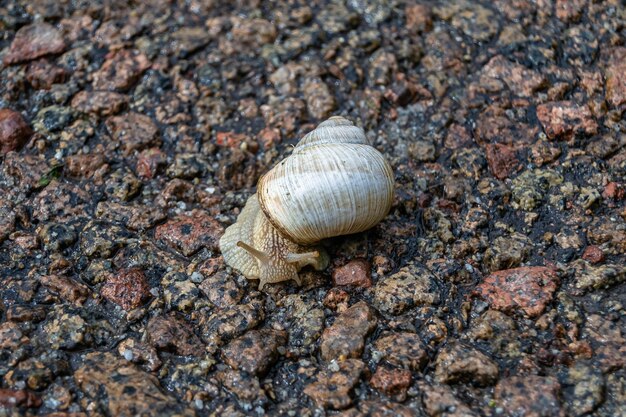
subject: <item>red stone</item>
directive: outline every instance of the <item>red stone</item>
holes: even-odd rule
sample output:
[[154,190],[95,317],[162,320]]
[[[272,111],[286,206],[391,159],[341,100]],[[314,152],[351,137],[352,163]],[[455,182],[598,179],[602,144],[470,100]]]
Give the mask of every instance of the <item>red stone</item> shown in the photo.
[[67,73],[63,68],[50,63],[47,59],[40,59],[42,60],[35,61],[29,64],[26,77],[28,81],[34,89],[50,89],[53,84],[64,82]]
[[217,145],[232,148],[240,148],[241,144],[245,142],[249,139],[247,135],[241,133],[237,133],[231,131],[227,132],[216,132],[216,141]]
[[603,252],[598,246],[593,245],[587,246],[581,257],[589,262],[594,264],[602,262],[606,258]]
[[5,154],[11,151],[17,151],[25,144],[32,134],[32,130],[23,118],[21,114],[12,110],[4,108],[6,109],[0,109],[0,154]]
[[223,228],[218,222],[205,212],[200,210],[195,210],[190,213],[180,215],[157,227],[155,233],[155,238],[163,242],[177,250],[186,256],[191,256],[203,247],[213,251],[217,250],[219,239],[223,233]]
[[116,52],[110,53],[100,69],[93,75],[93,86],[95,90],[125,91],[134,85],[144,71],[150,68],[151,64],[146,55],[137,51],[131,50],[121,50]]
[[158,148],[149,148],[140,152],[137,158],[136,171],[138,176],[148,179],[154,178],[160,166],[164,166],[167,161],[167,155]]
[[333,269],[332,276],[334,284],[340,286],[348,286],[348,285],[357,287],[368,288],[372,286],[371,273],[371,267],[368,261],[360,259],[349,261],[346,265]]
[[41,22],[21,27],[16,33],[9,50],[2,61],[7,65],[24,62],[50,54],[57,54],[63,52],[66,46],[60,31],[59,31],[51,25],[46,23]]
[[370,380],[370,385],[380,392],[388,396],[397,395],[404,395],[411,383],[411,371],[404,369],[389,369],[379,366]]
[[346,291],[336,287],[329,290],[325,296],[323,302],[324,306],[332,310],[337,310],[341,306],[345,306],[347,309],[347,305],[350,299],[350,295]]
[[515,152],[513,147],[502,144],[487,144],[485,148],[487,161],[494,176],[498,179],[503,180],[509,177],[513,173],[519,170],[521,166]]
[[28,408],[35,408],[40,406],[42,402],[40,398],[33,393],[29,391],[25,390],[20,390],[6,389],[0,388],[0,406],[8,408],[17,407],[22,406]]
[[129,100],[128,96],[114,92],[100,91],[81,91],[74,96],[71,102],[71,107],[83,113],[90,113],[102,116],[106,116],[118,113],[124,106],[126,106]]
[[559,278],[554,268],[534,266],[536,267],[523,267],[505,270],[497,271],[487,276],[475,291],[474,295],[480,296],[488,302],[492,308],[506,312],[519,312],[531,317],[536,317],[543,313],[547,305],[552,299],[559,283]]
[[624,198],[625,192],[624,188],[619,184],[615,182],[609,182],[605,187],[602,194],[603,198],[608,199],[620,200]]
[[156,124],[149,116],[137,113],[132,112],[118,116],[114,116],[107,119],[105,124],[112,137],[119,145],[125,156],[130,156],[135,150],[142,150],[151,146],[158,146],[162,143],[159,137],[159,130]]
[[110,276],[102,287],[101,291],[101,295],[110,301],[120,306],[127,311],[134,309],[140,306],[144,300],[150,296],[149,288],[147,280],[142,270],[134,268],[120,271],[117,275]]
[[551,139],[562,139],[569,140],[575,135],[581,133],[588,135],[593,135],[597,133],[598,125],[591,112],[586,106],[578,105],[571,101],[561,101],[542,104],[537,107],[537,116],[541,123],[547,136]]
[[259,138],[262,144],[264,149],[270,149],[276,143],[280,143],[281,139],[280,129],[274,128],[266,127],[259,132]]

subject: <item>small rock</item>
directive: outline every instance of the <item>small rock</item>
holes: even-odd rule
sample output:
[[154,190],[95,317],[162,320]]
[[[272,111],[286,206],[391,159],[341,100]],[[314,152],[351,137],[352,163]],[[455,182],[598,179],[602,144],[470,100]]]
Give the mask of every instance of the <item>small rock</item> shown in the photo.
[[52,105],[39,110],[33,121],[33,128],[39,133],[43,133],[58,132],[68,127],[75,117],[75,111],[70,107],[58,105]]
[[406,28],[413,33],[421,33],[429,31],[432,26],[432,14],[430,9],[428,6],[420,4],[411,4],[406,6],[405,10]]
[[136,269],[130,269],[122,270],[115,275],[109,277],[101,289],[100,294],[110,301],[118,305],[127,311],[137,308],[150,296],[149,288],[147,280],[142,270]]
[[225,308],[237,304],[243,296],[243,291],[237,284],[231,275],[223,271],[218,271],[202,281],[199,288],[213,305],[219,308]]
[[333,287],[326,294],[323,301],[324,306],[332,310],[336,310],[339,312],[344,312],[348,307],[348,303],[350,299],[349,293],[344,290],[339,288]]
[[406,397],[406,393],[411,383],[411,371],[404,369],[390,369],[380,366],[379,366],[370,380],[370,385],[375,389],[388,396],[392,396],[399,401],[403,401]]
[[535,375],[526,375],[524,376],[514,376],[501,380],[497,385],[495,389],[495,395],[497,406],[502,407],[508,415],[521,415],[529,417],[565,416],[561,410],[558,397],[560,389],[559,383],[553,377],[543,377]]
[[153,147],[141,151],[137,157],[136,171],[138,176],[146,179],[150,179],[154,178],[161,168],[165,167],[167,160],[167,155],[158,148]]
[[498,179],[503,180],[509,177],[513,173],[521,169],[521,165],[516,155],[514,148],[510,146],[502,144],[487,144],[485,149],[486,158],[492,173]]
[[626,194],[626,190],[622,185],[615,182],[609,182],[605,187],[601,196],[606,199],[622,200]]
[[218,346],[235,338],[243,334],[247,331],[257,326],[265,318],[264,311],[261,303],[248,303],[250,304],[238,305],[219,310],[209,316],[203,315],[200,320],[201,334],[202,340],[211,347]]
[[32,134],[32,130],[23,118],[21,114],[12,110],[4,108],[0,110],[0,155],[4,155],[11,151],[18,151],[23,147]]
[[434,276],[425,268],[413,264],[403,268],[396,273],[388,277],[380,279],[374,288],[374,304],[378,310],[387,314],[398,315],[411,308],[422,305],[431,305],[439,302],[439,296],[438,291],[434,290],[435,284]]
[[606,83],[606,99],[612,106],[616,107],[620,106],[626,102],[626,63],[623,61],[626,56],[626,48],[621,47],[615,49],[612,54],[612,58],[605,71]]
[[604,377],[600,369],[592,365],[581,362],[577,362],[568,369],[564,382],[565,389],[563,391],[564,403],[568,408],[570,416],[577,416],[587,415],[597,409],[605,400],[606,385]]
[[19,325],[13,322],[7,322],[0,324],[0,349],[16,350],[22,345],[29,343],[29,338],[25,336],[21,330]]
[[63,223],[58,223],[50,222],[37,230],[39,237],[44,244],[47,250],[54,252],[59,252],[66,248],[71,246],[76,241],[78,237],[73,226]]
[[565,22],[574,22],[579,20],[582,14],[585,9],[587,4],[585,0],[555,0],[555,9],[557,18]]
[[42,402],[40,397],[29,391],[24,389],[16,390],[12,389],[0,388],[0,407],[9,409],[21,407],[30,408],[37,408],[41,406]]
[[78,306],[82,306],[90,294],[90,290],[87,286],[68,277],[56,275],[47,275],[39,278],[40,283],[54,294],[58,295],[62,299],[70,302]]
[[351,307],[339,316],[332,325],[325,330],[322,335],[320,348],[321,356],[324,360],[329,361],[334,359],[341,360],[348,358],[355,358],[360,357],[363,351],[366,336],[375,328],[377,321],[373,313],[369,307],[365,302],[359,302]]
[[109,352],[94,352],[84,355],[81,365],[74,374],[74,379],[78,387],[97,409],[101,410],[108,415],[122,416],[141,415],[175,415],[181,417],[190,417],[195,416],[195,412],[182,404],[175,398],[164,393],[156,376],[146,373],[127,361]]
[[593,264],[601,263],[605,259],[605,255],[600,247],[593,245],[591,245],[586,247],[582,255],[583,259]]
[[143,72],[149,68],[151,64],[147,57],[143,53],[133,50],[121,50],[109,54],[107,58],[100,69],[93,74],[93,88],[97,90],[124,91],[130,88],[139,78]]
[[220,146],[224,146],[232,148],[241,148],[242,144],[250,141],[250,138],[246,134],[229,131],[227,132],[216,132],[216,144]]
[[146,331],[149,343],[159,350],[171,351],[179,355],[186,356],[190,355],[199,356],[203,354],[204,348],[201,341],[193,332],[192,328],[184,320],[177,317],[173,313],[167,316],[156,316],[151,319],[146,326]]
[[439,352],[435,362],[435,376],[438,381],[443,383],[452,384],[460,382],[467,382],[475,384],[479,386],[486,386],[491,385],[497,381],[499,369],[496,363],[478,350],[455,343],[444,348]]
[[335,285],[340,286],[352,286],[364,288],[368,288],[372,286],[371,273],[371,266],[368,261],[361,259],[355,259],[340,267],[335,268],[332,273],[332,278]]
[[581,106],[569,101],[562,101],[560,102],[553,102],[537,105],[537,116],[542,125],[547,136],[551,139],[561,139],[568,140],[579,134],[594,135],[598,132],[598,125],[590,111],[587,107]]
[[192,310],[199,296],[199,291],[195,283],[190,280],[187,274],[179,272],[171,272],[162,277],[161,286],[163,289],[165,304],[171,309],[175,309],[184,312],[188,312]]
[[87,179],[97,176],[102,176],[108,168],[108,165],[105,166],[106,161],[103,155],[99,154],[80,154],[78,155],[71,155],[65,158],[65,162],[64,173],[74,178]]
[[495,272],[486,277],[476,290],[475,294],[485,299],[492,308],[506,312],[520,312],[532,318],[541,315],[548,304],[552,300],[560,280],[555,270],[550,267],[523,267]]
[[222,351],[223,356],[226,363],[236,370],[244,371],[256,375],[263,375],[278,358],[278,348],[286,344],[287,335],[284,331],[280,331],[268,329],[250,330],[242,336],[230,342]]
[[456,397],[450,387],[443,385],[437,385],[433,386],[423,383],[419,385],[422,392],[423,392],[422,403],[427,414],[431,417],[477,417],[479,416],[464,403]]
[[82,91],[75,95],[71,102],[71,107],[83,113],[91,113],[100,116],[107,116],[118,113],[127,105],[129,100],[128,96],[114,92],[100,91]]
[[91,336],[89,333],[89,327],[86,321],[78,315],[70,312],[59,306],[55,308],[52,317],[43,327],[43,329],[47,343],[53,349],[63,349],[72,350],[81,345],[85,346],[91,343]]
[[381,354],[381,360],[385,361],[391,365],[415,371],[420,371],[428,361],[428,353],[425,345],[418,334],[405,332],[399,332],[397,333],[384,333],[374,344],[374,349]]
[[58,54],[64,51],[66,47],[61,32],[48,23],[39,22],[21,27],[16,33],[8,52],[4,57],[3,61],[5,65],[10,65],[35,59],[47,55]]
[[49,62],[46,58],[36,61],[29,64],[26,75],[28,81],[34,89],[41,89],[48,90],[56,83],[62,83],[65,79],[67,75],[66,70]]
[[574,280],[576,288],[586,290],[606,288],[616,285],[626,280],[626,266],[618,264],[610,264],[593,266],[581,260],[572,263],[572,269],[574,273]]
[[152,347],[146,344],[131,338],[121,341],[117,348],[119,354],[127,360],[136,363],[143,363],[146,365],[146,369],[153,372],[160,368],[162,363],[158,356],[157,351]]
[[[118,116],[114,116],[107,119],[105,124],[112,137],[119,145],[123,152],[124,156],[129,156],[135,151],[140,151],[149,147],[160,146],[159,129],[149,116],[137,113],[131,112],[126,114]],[[165,162],[165,156],[162,161]]]
[[[267,397],[263,388],[261,388],[258,378],[249,375],[241,371],[225,370],[217,373],[216,376],[218,380],[225,389],[234,394],[240,403],[248,406],[252,405],[257,406],[261,406],[267,402]],[[240,417],[236,413],[235,416]]]
[[507,269],[519,266],[530,254],[532,249],[532,241],[526,236],[520,233],[514,233],[510,236],[501,236],[495,239],[486,251],[483,262],[485,267],[490,273],[498,270]]
[[309,113],[314,118],[320,120],[326,119],[336,107],[335,99],[327,85],[320,78],[315,78],[306,82],[303,87],[303,95],[304,95]]
[[155,231],[155,239],[159,240],[165,243],[169,246],[179,251],[186,256],[191,256],[203,247],[213,251],[217,251],[219,238],[223,233],[223,227],[206,212],[199,210],[195,210],[190,213],[180,215],[157,227]]
[[259,47],[264,44],[273,43],[277,36],[277,31],[273,22],[262,18],[246,19],[235,18],[232,30],[231,31],[233,39],[237,42],[246,45],[254,47]]
[[349,359],[336,363],[329,364],[327,368],[318,373],[316,382],[307,385],[304,389],[304,394],[310,397],[319,406],[324,408],[339,409],[344,409],[351,405],[352,401],[350,397],[350,393],[359,380],[362,372],[365,366],[362,361],[355,359]]
[[523,97],[532,97],[536,91],[546,84],[546,80],[544,76],[537,72],[521,65],[510,61],[501,55],[497,55],[490,60],[483,68],[480,73],[480,84],[484,86],[488,84],[490,89],[502,90],[505,86],[510,89],[517,95]]
[[137,230],[141,231],[149,229],[159,222],[167,217],[165,210],[158,206],[131,205],[123,204],[112,201],[100,201],[96,207],[95,216],[99,219],[106,220],[111,222],[125,224],[131,230]]
[[583,338],[591,342],[594,350],[594,357],[603,373],[608,373],[613,370],[620,369],[626,366],[626,340],[619,322],[614,322],[597,314],[591,314],[587,319],[583,332]]
[[318,350],[317,344],[324,329],[325,315],[323,307],[318,301],[299,293],[284,297],[281,301],[281,313],[287,315],[288,319],[286,329],[289,333],[288,349],[298,355],[305,356],[316,354]]
[[123,239],[127,236],[127,232],[120,227],[103,221],[92,221],[88,223],[80,234],[80,248],[84,255],[91,257],[111,258],[118,249],[123,246]]

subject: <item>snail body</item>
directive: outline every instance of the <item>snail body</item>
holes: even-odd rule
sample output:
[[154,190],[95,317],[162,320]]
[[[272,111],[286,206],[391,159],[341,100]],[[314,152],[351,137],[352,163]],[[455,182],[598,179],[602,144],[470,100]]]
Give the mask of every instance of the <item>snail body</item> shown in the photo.
[[257,194],[251,196],[238,218],[236,223],[229,227],[220,241],[220,248],[227,264],[239,270],[248,278],[261,280],[259,288],[266,284],[292,279],[299,283],[296,271],[309,264],[320,270],[327,266],[328,259],[323,250],[311,246],[327,238],[365,231],[380,222],[388,213],[392,204],[394,182],[392,169],[381,153],[369,144],[362,129],[342,117],[331,117],[303,138],[296,146],[291,154],[259,179]]

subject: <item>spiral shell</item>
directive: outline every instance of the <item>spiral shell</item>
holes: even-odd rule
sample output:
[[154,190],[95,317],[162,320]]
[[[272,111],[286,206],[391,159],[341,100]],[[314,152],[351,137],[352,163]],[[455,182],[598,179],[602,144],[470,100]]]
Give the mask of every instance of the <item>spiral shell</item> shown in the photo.
[[394,179],[392,169],[381,153],[369,144],[362,129],[342,117],[331,117],[303,138],[298,144],[291,155],[282,161],[259,180],[258,189],[259,203],[268,220],[282,234],[294,242],[304,245],[312,244],[326,238],[360,232],[371,228],[383,219],[389,211],[392,203]]

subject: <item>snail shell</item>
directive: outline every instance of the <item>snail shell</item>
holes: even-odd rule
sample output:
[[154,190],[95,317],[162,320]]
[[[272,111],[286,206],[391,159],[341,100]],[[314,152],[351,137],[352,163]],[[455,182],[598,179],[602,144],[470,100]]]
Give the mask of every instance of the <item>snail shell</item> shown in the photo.
[[386,216],[392,204],[394,180],[392,169],[381,153],[369,144],[362,129],[342,117],[331,117],[303,138],[294,149],[293,153],[278,164],[259,180],[257,194],[251,196],[235,223],[228,228],[220,241],[220,248],[227,264],[241,271],[249,279],[260,279],[259,290],[267,283],[272,283],[293,279],[299,284],[298,271],[306,265],[311,265],[320,271],[328,265],[328,258],[323,249],[310,246],[326,238],[364,231],[374,226]]
[[394,176],[390,166],[381,153],[369,144],[362,129],[342,117],[331,117],[303,138],[295,148],[294,152],[262,177],[258,184],[259,203],[268,220],[284,235],[293,241],[302,244],[310,244],[326,238],[360,232],[369,229],[381,221],[389,212],[393,197]]

